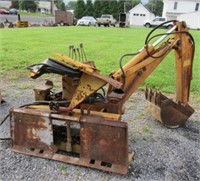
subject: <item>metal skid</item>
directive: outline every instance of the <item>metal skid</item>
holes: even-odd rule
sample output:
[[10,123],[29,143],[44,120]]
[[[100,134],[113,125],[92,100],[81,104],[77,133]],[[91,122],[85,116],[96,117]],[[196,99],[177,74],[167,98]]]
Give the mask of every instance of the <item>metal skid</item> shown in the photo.
[[12,109],[10,113],[11,123],[12,150],[24,154],[56,160],[77,165],[85,166],[122,174],[126,174],[128,171],[128,136],[127,138],[128,130],[127,123],[119,121],[121,115],[113,115],[112,119],[110,114],[106,113],[102,113],[102,115],[98,115],[98,113],[94,111],[88,112],[85,115],[84,111],[76,109],[73,115],[59,114],[53,113],[48,110],[48,108],[43,108],[35,106],[35,107]]

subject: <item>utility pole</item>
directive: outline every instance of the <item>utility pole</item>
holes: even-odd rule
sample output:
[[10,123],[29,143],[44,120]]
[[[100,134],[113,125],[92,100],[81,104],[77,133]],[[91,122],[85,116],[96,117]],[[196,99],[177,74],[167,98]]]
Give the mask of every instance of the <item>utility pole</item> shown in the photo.
[[126,2],[124,2],[124,13],[126,13]]
[[55,15],[54,10],[54,0],[51,0],[51,14],[54,16]]

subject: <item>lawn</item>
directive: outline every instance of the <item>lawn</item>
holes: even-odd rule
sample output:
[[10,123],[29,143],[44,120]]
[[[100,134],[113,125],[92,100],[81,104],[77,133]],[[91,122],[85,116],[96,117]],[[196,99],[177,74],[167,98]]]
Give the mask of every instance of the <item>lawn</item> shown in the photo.
[[[103,75],[108,75],[113,70],[119,70],[119,59],[123,54],[136,52],[143,47],[147,35],[151,29],[141,28],[109,28],[99,27],[101,28],[93,27],[50,27],[48,28],[45,27],[41,28],[30,28],[0,29],[0,74],[7,74],[8,70],[12,75],[12,71],[16,73],[16,71],[22,74],[27,71],[26,68],[29,65],[41,62],[47,58],[52,57],[51,52],[59,52],[68,55],[68,49],[69,45],[74,45],[78,47],[80,43],[84,44],[86,54],[89,60],[95,61],[97,68],[101,70]],[[174,92],[175,88],[175,73],[174,56],[172,52],[168,56],[158,67],[145,82],[144,84],[166,92]],[[198,50],[200,49],[200,31],[196,31],[192,30],[191,33],[194,37],[196,44],[196,49],[193,70],[193,79],[191,89],[192,94],[199,98],[200,76],[200,54]],[[166,30],[158,30],[158,33],[166,32]]]
[[45,17],[51,17],[52,15],[48,13],[49,14],[43,14],[39,12],[37,13],[26,12],[20,11],[20,15],[32,16]]

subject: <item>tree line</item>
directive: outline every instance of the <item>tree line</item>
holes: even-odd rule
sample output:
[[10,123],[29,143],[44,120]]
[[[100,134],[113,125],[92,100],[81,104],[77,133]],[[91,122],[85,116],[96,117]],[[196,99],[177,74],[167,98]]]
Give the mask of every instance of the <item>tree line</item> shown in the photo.
[[[121,13],[128,12],[128,11],[141,2],[141,0],[80,0],[74,1],[76,0],[72,0],[68,2],[67,7],[69,9],[75,10],[74,11],[75,17],[78,19],[84,16],[94,16],[95,18],[99,17],[103,14],[111,14],[118,20],[120,12]],[[36,12],[37,11],[38,3],[41,0],[11,0],[11,7],[9,8],[14,8],[27,11]],[[147,4],[145,6],[150,10],[157,16],[162,16],[163,2],[162,0],[149,0]],[[56,5],[58,9],[66,11],[66,7],[63,1],[64,0],[53,0]],[[45,0],[48,1],[52,1],[50,0]]]
[[[25,10],[31,12],[36,12],[37,10],[38,4],[40,0],[11,0],[11,4],[10,8],[14,8],[22,10]],[[66,9],[65,2],[64,4],[63,0],[54,0],[54,2],[58,9],[63,10],[65,11]],[[51,3],[51,0],[47,0],[45,1],[50,1]],[[46,0],[42,0],[44,1]]]
[[136,5],[142,1],[138,0],[127,0],[129,1],[121,0],[109,0],[105,1],[99,0],[91,1],[93,0],[87,0],[86,2],[83,0],[78,0],[75,4],[75,12],[74,10],[75,17],[79,19],[80,18],[84,16],[90,16],[99,17],[103,14],[112,14],[117,20],[118,18],[120,13],[124,13],[124,12],[129,10]]
[[[79,0],[75,2],[73,1],[68,2],[69,8],[74,9],[75,17],[79,19],[80,18],[84,16],[94,16],[95,18],[99,17],[103,14],[111,14],[118,20],[120,12],[121,13],[127,12],[131,9],[138,4],[141,3],[141,0],[106,0],[108,1],[102,0],[94,0],[96,1],[88,0]],[[149,1],[145,6],[150,10],[157,16],[161,16],[162,14],[163,4],[162,0],[149,0]]]

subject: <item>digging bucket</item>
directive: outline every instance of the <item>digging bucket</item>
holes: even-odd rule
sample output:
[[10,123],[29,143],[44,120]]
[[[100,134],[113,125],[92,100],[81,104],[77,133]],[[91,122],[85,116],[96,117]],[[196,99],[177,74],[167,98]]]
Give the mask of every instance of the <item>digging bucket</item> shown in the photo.
[[185,123],[192,114],[194,111],[194,109],[190,106],[188,104],[186,105],[182,105],[181,103],[177,103],[170,99],[165,96],[159,92],[159,93],[156,91],[151,90],[153,89],[146,88],[145,93],[145,97],[148,102],[148,110],[156,120],[160,121],[163,125],[169,128],[176,128],[184,125]]

